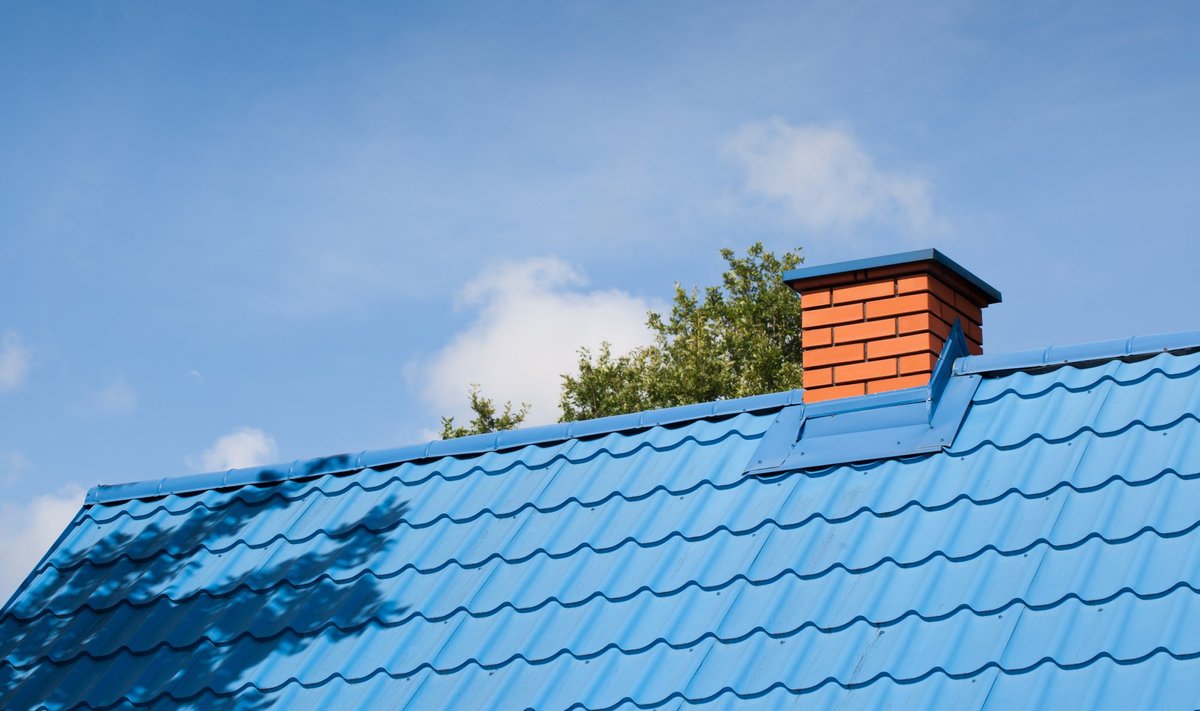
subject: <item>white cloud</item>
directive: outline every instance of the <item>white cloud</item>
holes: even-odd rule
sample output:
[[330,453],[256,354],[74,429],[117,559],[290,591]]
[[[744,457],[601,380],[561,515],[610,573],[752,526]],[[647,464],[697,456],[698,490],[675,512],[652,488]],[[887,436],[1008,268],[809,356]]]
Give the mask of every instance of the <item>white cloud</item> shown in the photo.
[[851,133],[836,126],[813,124],[794,126],[777,117],[743,125],[726,144],[724,153],[744,171],[743,189],[748,198],[774,204],[782,208],[791,220],[810,229],[845,229],[868,223],[891,225],[915,234],[926,234],[938,228],[938,220],[933,211],[928,182],[918,176],[881,170]]
[[109,385],[93,393],[92,403],[96,409],[102,412],[114,415],[123,415],[130,414],[137,409],[137,392],[123,377],[119,377]]
[[28,374],[32,357],[32,352],[22,341],[18,334],[12,331],[6,331],[0,337],[0,392],[12,390],[20,386],[25,380]]
[[607,340],[618,354],[653,341],[645,323],[647,310],[661,306],[618,290],[584,290],[587,281],[579,271],[560,259],[547,257],[506,264],[489,270],[470,281],[460,296],[460,306],[476,311],[473,320],[427,361],[412,363],[407,370],[439,415],[453,415],[461,419],[469,418],[467,395],[470,383],[479,383],[483,394],[497,401],[528,402],[532,407],[526,424],[549,423],[557,419],[561,373],[573,371],[580,346],[595,347]]
[[275,440],[263,431],[255,428],[242,427],[217,438],[213,445],[202,453],[199,457],[189,457],[186,462],[194,469],[202,471],[217,471],[268,464],[278,460],[278,449]]
[[53,493],[35,497],[31,500],[20,502],[0,502],[0,604],[7,600],[63,531],[80,508],[85,492],[80,486],[68,485]]
[[6,486],[14,483],[32,468],[32,463],[23,453],[16,451],[0,451],[0,485]]

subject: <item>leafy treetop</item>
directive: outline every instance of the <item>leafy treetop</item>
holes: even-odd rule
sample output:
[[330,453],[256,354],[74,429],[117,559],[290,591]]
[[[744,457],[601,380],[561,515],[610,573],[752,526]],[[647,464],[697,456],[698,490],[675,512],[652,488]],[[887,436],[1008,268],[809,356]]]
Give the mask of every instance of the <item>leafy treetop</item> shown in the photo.
[[505,402],[502,412],[498,413],[492,400],[479,394],[479,384],[471,384],[469,394],[469,404],[474,416],[466,426],[455,426],[453,417],[442,417],[442,440],[476,434],[513,429],[521,424],[527,416],[530,405],[524,402],[515,413],[511,402]]
[[647,324],[654,334],[654,344],[615,357],[606,343],[594,355],[587,349],[581,349],[576,373],[563,375],[560,405],[565,421],[767,393],[801,387],[801,351],[800,300],[782,280],[782,274],[802,262],[798,249],[778,257],[756,242],[742,258],[727,248],[720,251],[727,264],[720,286],[686,290],[676,282],[671,312],[665,315],[650,311]]
[[[727,265],[720,285],[688,291],[676,282],[671,312],[666,315],[651,311],[646,323],[654,335],[654,344],[615,356],[606,342],[595,353],[586,348],[580,349],[576,372],[562,375],[561,398],[562,421],[579,420],[650,409],[781,391],[802,387],[800,298],[782,281],[782,274],[803,262],[798,249],[778,257],[758,243],[751,246],[744,257],[737,257],[731,249],[720,250]],[[478,386],[472,386],[469,396],[474,417],[468,427],[453,427],[453,418],[443,418],[443,438],[513,428],[525,420],[528,404],[513,412],[511,403],[506,403],[500,416],[491,400],[480,395]]]

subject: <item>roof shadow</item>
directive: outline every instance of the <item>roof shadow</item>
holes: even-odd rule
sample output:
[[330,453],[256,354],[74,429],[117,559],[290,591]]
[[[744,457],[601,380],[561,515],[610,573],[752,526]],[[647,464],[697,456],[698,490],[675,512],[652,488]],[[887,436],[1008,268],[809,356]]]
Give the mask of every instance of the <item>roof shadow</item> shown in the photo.
[[[344,584],[335,583],[333,572],[364,567],[391,547],[410,503],[391,496],[375,504],[366,514],[294,540],[276,534],[266,544],[241,538],[273,511],[301,503],[287,520],[294,523],[309,508],[302,496],[273,494],[247,502],[232,491],[218,506],[193,506],[185,515],[157,514],[143,521],[113,519],[99,524],[88,515],[77,516],[71,527],[118,528],[98,536],[95,544],[74,553],[58,549],[0,619],[0,708],[103,706],[122,700],[227,703],[236,692],[244,690],[255,669],[300,654],[317,642],[330,643],[353,636],[374,620],[400,617],[409,607],[385,598],[374,576],[358,576]],[[266,708],[275,702],[269,696],[237,697],[238,708]],[[297,571],[305,581],[294,585]]]

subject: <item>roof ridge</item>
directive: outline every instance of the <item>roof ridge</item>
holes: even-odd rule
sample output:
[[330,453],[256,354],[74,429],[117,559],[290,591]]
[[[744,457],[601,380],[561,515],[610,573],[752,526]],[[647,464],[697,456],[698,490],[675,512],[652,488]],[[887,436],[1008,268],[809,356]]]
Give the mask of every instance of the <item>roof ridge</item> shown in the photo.
[[[606,417],[425,442],[400,447],[304,459],[276,464],[92,487],[85,499],[84,506],[174,494],[195,493],[211,489],[270,483],[400,464],[405,462],[451,456],[468,456],[654,427],[753,412],[763,412],[803,403],[802,389],[638,412]],[[958,376],[1051,367],[1148,355],[1156,353],[1200,349],[1200,329],[999,354],[965,356],[954,361],[953,376]],[[869,403],[871,409],[901,401],[909,391],[852,397],[820,404],[832,411],[855,410]]]
[[953,371],[954,375],[978,374],[1056,367],[1172,352],[1200,349],[1200,330],[1190,330],[1058,346],[1006,353],[968,356],[957,361]]
[[446,440],[436,440],[394,448],[362,451],[355,455],[347,453],[268,465],[108,485],[102,484],[90,489],[84,501],[85,506],[97,504],[186,493],[196,493],[211,489],[270,483],[400,464],[405,462],[453,456],[468,456],[630,431],[665,425],[673,425],[752,412],[762,412],[802,403],[802,390],[789,391],[666,408],[584,420],[474,435]]

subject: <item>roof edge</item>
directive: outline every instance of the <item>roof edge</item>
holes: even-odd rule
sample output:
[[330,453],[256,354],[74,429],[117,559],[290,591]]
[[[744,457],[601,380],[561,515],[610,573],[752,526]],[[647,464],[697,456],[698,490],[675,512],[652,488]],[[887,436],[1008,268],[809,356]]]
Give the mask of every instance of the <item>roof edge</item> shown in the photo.
[[956,362],[953,371],[954,375],[980,374],[1054,367],[1179,351],[1200,350],[1200,329],[1162,334],[1157,334],[1063,346],[1054,346],[1043,349],[997,354],[974,355],[961,358]]
[[778,409],[803,402],[801,389],[783,392],[653,410],[579,421],[475,435],[447,440],[438,440],[394,448],[297,460],[292,462],[117,484],[101,484],[89,490],[84,501],[84,506],[176,494],[197,493],[212,489],[271,483],[401,464],[405,462],[450,456],[466,456],[513,449],[531,445],[545,445],[576,438],[602,436],[607,434],[745,413]]

